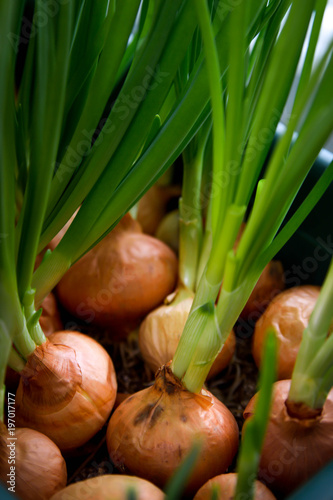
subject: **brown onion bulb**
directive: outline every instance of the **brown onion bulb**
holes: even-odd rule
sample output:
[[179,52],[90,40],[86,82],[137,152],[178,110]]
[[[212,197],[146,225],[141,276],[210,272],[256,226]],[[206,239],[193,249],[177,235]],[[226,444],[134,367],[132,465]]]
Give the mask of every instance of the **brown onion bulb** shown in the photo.
[[270,261],[265,267],[248,300],[240,316],[248,321],[252,323],[256,322],[263,313],[269,304],[274,298],[278,294],[285,288],[284,271],[281,261]]
[[141,319],[149,312],[160,304],[163,300],[176,286],[178,264],[175,254],[164,244],[155,238],[141,233],[137,230],[133,230],[133,223],[138,227],[128,215],[95,247],[78,261],[64,276],[57,286],[57,293],[60,301],[73,315],[90,323],[106,328],[117,339],[121,339],[138,326]]
[[[191,308],[193,300],[191,296],[179,302],[161,306],[150,313],[147,316],[141,325],[139,332],[139,345],[143,359],[154,372],[161,366],[167,363],[173,358]],[[230,362],[235,351],[236,339],[232,329],[222,349],[215,360],[212,366],[207,378],[211,378],[224,369]]]
[[100,344],[91,338],[78,332],[64,331],[51,334],[46,342],[36,348],[33,354],[29,357],[26,365],[21,374],[21,379],[16,396],[16,421],[17,425],[36,429],[48,436],[58,445],[61,450],[70,450],[86,443],[105,423],[110,414],[115,400],[117,389],[116,377],[112,361],[108,354]]
[[[211,500],[214,489],[217,485],[219,492],[215,500],[233,500],[235,494],[237,483],[237,473],[221,474],[213,478],[203,485],[195,495],[193,500]],[[276,500],[276,498],[273,494],[264,484],[257,480],[256,479],[254,486],[254,500]]]
[[[285,403],[287,399],[290,386],[290,380],[282,380],[274,384],[273,399],[269,421],[261,456],[258,478],[276,493],[288,494],[293,491],[306,481],[333,458],[333,388],[330,392],[320,415],[313,418],[296,418],[289,415]],[[244,412],[245,419],[253,415],[256,396],[250,400]]]
[[[59,449],[53,441],[41,433],[31,429],[25,428],[15,428],[15,439],[10,439],[6,427],[4,430],[0,430],[0,478],[7,487],[13,486],[15,493],[21,500],[47,500],[54,494],[66,486],[67,478],[66,464]],[[13,484],[6,482],[12,479]]]
[[107,431],[107,445],[111,460],[118,469],[144,478],[163,488],[188,453],[195,439],[202,437],[202,447],[199,458],[187,484],[186,493],[193,493],[210,478],[225,471],[232,461],[238,446],[238,426],[232,414],[223,404],[207,391],[203,390],[198,395],[187,391],[179,380],[173,374],[169,366],[165,364],[157,373],[154,385],[127,398],[115,411],[110,420]]
[[257,366],[260,367],[263,348],[263,344],[269,329],[273,329],[276,334],[278,342],[278,362],[277,379],[286,379],[291,378],[297,355],[304,330],[307,326],[316,301],[319,295],[320,288],[315,286],[306,285],[289,289],[278,295],[271,303],[256,324],[254,332],[252,350],[253,356]]
[[133,490],[136,494],[136,500],[162,500],[166,497],[161,490],[151,483],[143,479],[137,477],[122,475],[102,475],[72,484],[67,487],[53,496],[51,500],[80,500],[84,499],[88,500],[128,500],[128,490]]

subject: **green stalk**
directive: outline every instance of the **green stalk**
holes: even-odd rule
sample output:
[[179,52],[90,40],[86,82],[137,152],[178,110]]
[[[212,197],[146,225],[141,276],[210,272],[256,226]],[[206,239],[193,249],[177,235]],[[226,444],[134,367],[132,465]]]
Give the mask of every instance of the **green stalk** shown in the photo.
[[[152,88],[140,107],[140,111],[128,130],[125,138],[105,171],[85,201],[71,226],[57,248],[50,257],[46,266],[43,262],[34,275],[33,286],[37,289],[36,300],[37,305],[48,290],[57,283],[70,264],[78,259],[83,254],[134,204],[133,193],[138,192],[138,186],[143,182],[146,188],[147,182],[147,174],[140,172],[140,181],[128,190],[123,200],[119,212],[112,201],[113,190],[129,168],[136,155],[137,148],[142,147],[141,140],[144,129],[149,134],[151,122],[155,118],[156,112],[167,94],[179,63],[183,55],[178,46],[185,37],[184,54],[192,36],[195,25],[194,18],[189,6],[185,5],[180,15],[183,22],[176,25],[160,64],[160,71],[169,68],[164,80]],[[154,175],[157,170],[155,163],[150,162],[148,169],[148,177]],[[163,157],[167,159],[170,154],[170,142],[167,154],[163,151]],[[149,155],[151,147],[143,155]],[[178,47],[176,56],[173,48]],[[53,270],[57,269],[56,275]],[[125,202],[126,197],[129,201]]]
[[[136,0],[129,5],[124,3],[117,4],[117,8],[114,16],[92,81],[89,89],[89,93],[80,117],[77,121],[74,133],[61,160],[56,173],[52,181],[47,214],[51,213],[59,200],[64,190],[83,158],[90,149],[92,137],[101,117],[108,99],[114,86],[118,69],[125,51],[128,38],[131,32],[140,0]],[[40,251],[50,237],[48,233],[44,233],[39,246]]]
[[[213,123],[213,179],[216,178],[223,161],[225,128],[223,111],[221,99],[222,92],[220,80],[220,69],[216,46],[206,0],[196,0],[196,12],[202,36],[211,100]],[[212,328],[208,330],[212,333],[209,345],[207,340],[205,355],[209,356],[207,365],[202,366],[202,358],[193,350],[191,358],[188,353],[193,349],[188,350],[185,357],[184,346],[190,345],[192,334],[189,327],[185,328],[173,360],[172,367],[173,372],[181,379],[186,371],[184,382],[190,390],[199,391],[205,378],[201,379],[201,374],[205,375],[205,368],[210,367],[209,361],[218,354],[219,330]],[[197,311],[204,307],[205,302],[215,301],[220,283],[219,276],[210,283],[210,275],[205,275],[200,280],[199,287],[192,306],[187,324],[191,324],[192,316],[197,315]],[[218,226],[218,206],[216,202],[212,205],[211,217],[213,232]],[[204,348],[205,344],[202,340],[202,327],[201,334],[197,333],[198,339],[194,344]],[[215,320],[215,312],[214,307],[210,315],[206,320],[212,325]]]
[[243,498],[250,500],[254,499],[254,478],[256,477],[259,465],[261,450],[268,422],[271,403],[273,383],[274,383],[276,374],[276,360],[277,341],[273,331],[268,333],[264,349],[264,354],[262,366],[260,371],[259,386],[259,390],[253,416],[247,420],[244,428],[243,437],[237,463],[237,484],[234,499],[239,500]]
[[306,198],[274,239],[272,243],[266,248],[258,258],[260,261],[260,267],[265,267],[268,262],[273,259],[276,254],[278,253],[304,221],[321,198],[333,181],[333,162],[331,162]]
[[43,344],[47,340],[43,332],[39,323],[39,319],[42,313],[42,309],[36,312],[34,305],[35,294],[35,290],[30,289],[25,292],[22,302],[24,309],[24,313],[27,320],[27,327],[31,337],[36,344],[39,345]]
[[[304,179],[330,132],[333,124],[331,111],[332,101],[326,99],[329,95],[329,82],[333,75],[332,54],[321,81],[318,86],[319,71],[304,93],[301,103],[306,103],[311,95],[311,90],[315,87],[316,93],[297,140],[288,155],[288,151],[295,128],[302,114],[303,106],[298,106],[288,125],[287,131],[277,147],[269,164],[266,175],[265,183],[256,204],[251,213],[237,252],[239,259],[244,261],[239,279],[245,276],[254,259],[271,243]],[[324,55],[322,62],[325,62],[327,55]],[[325,107],[322,106],[325,100]]]
[[317,0],[316,3],[315,14],[311,30],[310,38],[300,78],[294,102],[294,108],[297,104],[299,98],[304,90],[310,79],[314,58],[316,48],[322,23],[323,18],[327,3],[327,0]]
[[[201,248],[202,233],[201,186],[201,182],[205,150],[206,145],[211,127],[210,121],[207,120],[198,134],[184,152],[183,157],[183,165],[184,171],[182,189],[182,195],[179,204],[179,274],[181,282],[188,288],[194,291],[196,283],[198,262]],[[185,151],[189,151],[186,155]]]
[[311,0],[305,4],[302,0],[295,0],[292,4],[285,24],[279,36],[270,56],[264,82],[256,109],[251,132],[243,161],[242,174],[237,188],[236,201],[237,205],[248,205],[250,198],[265,158],[272,142],[276,128],[289,93],[296,70],[307,29],[315,1]]
[[[134,60],[135,70],[130,71],[105,123],[89,154],[85,158],[54,210],[54,218],[52,222],[52,227],[46,228],[41,237],[41,247],[45,245],[63,226],[86,197],[92,190],[92,186],[102,183],[108,196],[98,194],[99,203],[94,202],[94,211],[84,209],[84,222],[78,231],[78,235],[70,236],[81,245],[83,238],[88,235],[99,214],[94,212],[100,205],[103,210],[102,199],[105,206],[112,191],[124,177],[143,144],[145,138],[144,132],[148,133],[152,122],[159,109],[150,109],[150,116],[146,116],[138,135],[136,131],[136,141],[140,144],[131,144],[127,149],[127,155],[119,168],[112,170],[112,175],[107,166],[112,160],[122,140],[129,138],[128,130],[135,116],[143,106],[147,108],[146,101],[150,90],[154,90],[165,82],[165,76],[162,72],[162,82],[157,72],[158,81],[155,82],[158,61],[166,43],[176,17],[181,0],[177,0],[172,3],[168,0],[163,6],[150,36],[146,51]],[[104,171],[109,170],[108,179],[102,178]],[[81,218],[81,214],[74,227]]]
[[[206,63],[209,88],[210,90],[212,111],[213,125],[213,178],[217,178],[220,168],[223,163],[223,157],[225,145],[225,123],[224,112],[221,100],[222,91],[220,79],[221,74],[218,55],[214,37],[213,29],[210,20],[210,15],[206,0],[195,0],[195,5],[198,22],[201,32]],[[218,203],[212,205],[212,224],[213,230],[217,228],[219,215],[218,210]]]
[[[208,302],[193,310],[186,323],[187,332],[187,339],[186,346],[183,339],[184,333],[182,335],[175,355],[172,362],[171,368],[174,374],[181,380],[192,361],[192,360],[200,355],[199,346],[203,346],[202,337],[202,333],[210,323],[215,322],[215,310],[213,302]],[[214,328],[214,333],[210,338],[208,347],[204,347],[206,355],[209,350],[216,345],[216,337],[219,337],[219,333],[218,329]],[[187,379],[187,381],[192,388],[192,380]],[[194,382],[197,390],[199,385]],[[200,386],[198,391],[200,391],[202,386]],[[185,349],[183,349],[183,345],[185,345]],[[203,370],[205,370],[205,366],[203,366]]]
[[13,347],[11,347],[8,358],[8,360],[7,364],[10,368],[19,373],[23,370],[25,366],[25,362],[22,358]]
[[173,365],[173,370],[175,374],[180,373],[185,369],[185,374],[183,375],[182,382],[189,391],[196,393],[200,392],[212,365],[221,348],[225,340],[222,336],[217,319],[214,302],[209,302],[200,308],[200,313],[204,315],[203,323],[201,325],[201,333],[197,342],[189,363],[187,366],[179,367],[179,362],[175,361]]
[[302,340],[293,372],[291,385],[288,400],[295,402],[302,402],[313,408],[317,408],[315,406],[321,386],[326,375],[332,367],[333,347],[333,338],[332,334],[327,340],[327,336],[333,316],[333,260],[332,260],[314,309],[310,317],[309,323],[307,327],[304,331]]
[[230,44],[229,47],[229,63],[227,77],[228,93],[228,97],[226,109],[226,118],[225,147],[223,163],[223,169],[226,179],[221,190],[220,200],[219,215],[220,220],[216,234],[223,233],[222,228],[229,205],[233,202],[234,196],[240,171],[240,165],[242,154],[242,146],[241,127],[243,119],[244,106],[243,108],[246,66],[246,60],[245,56],[247,48],[247,18],[249,7],[249,3],[244,0],[237,3],[235,7],[230,14],[229,33]]
[[0,385],[2,389],[8,354],[12,343],[7,339],[11,338],[25,359],[35,349],[35,344],[31,339],[27,330],[24,316],[19,302],[16,281],[14,232],[15,224],[15,180],[14,175],[17,165],[15,137],[14,71],[17,47],[12,45],[14,39],[17,44],[19,27],[23,6],[21,2],[13,0],[13,2],[0,4],[0,44],[2,48],[2,54],[0,60],[0,107],[1,111],[0,116],[0,305],[1,321],[0,352],[3,353],[0,363],[1,376]]
[[[55,18],[50,18],[48,24],[37,28],[37,75],[35,85],[31,142],[31,162],[22,211],[16,230],[19,247],[17,265],[18,288],[21,300],[26,290],[30,288],[37,250],[39,238],[41,232],[54,165],[60,136],[65,96],[65,89],[69,59],[69,50],[71,37],[72,13],[73,3],[59,7],[61,13]],[[41,0],[37,0],[36,4],[37,14],[42,8]]]
[[327,398],[327,396],[333,386],[333,367],[331,367],[327,372],[323,378],[322,382],[318,389],[317,394],[316,401],[315,399],[314,406],[316,408],[323,408],[324,405]]

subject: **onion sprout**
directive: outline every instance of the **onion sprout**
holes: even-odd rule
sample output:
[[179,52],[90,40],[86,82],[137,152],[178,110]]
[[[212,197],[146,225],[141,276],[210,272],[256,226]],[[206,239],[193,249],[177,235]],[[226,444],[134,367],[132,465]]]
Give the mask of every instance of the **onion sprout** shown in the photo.
[[[212,225],[212,246],[199,282],[191,311],[172,364],[173,371],[184,383],[189,390],[198,391],[204,382],[207,366],[203,367],[202,360],[197,360],[197,374],[193,377],[193,363],[190,358],[196,346],[205,343],[200,337],[207,338],[210,356],[207,360],[210,367],[235,323],[264,267],[302,222],[332,180],[330,167],[283,230],[279,233],[281,226],[298,191],[333,127],[332,112],[333,104],[328,82],[332,80],[332,43],[328,47],[318,65],[308,77],[308,85],[301,85],[286,132],[275,149],[261,180],[260,175],[264,160],[272,143],[273,136],[291,87],[307,31],[310,24],[315,2],[309,2],[304,10],[297,0],[291,4],[285,23],[281,24],[288,2],[283,2],[276,9],[274,15],[280,11],[280,30],[273,19],[267,21],[263,35],[270,40],[270,52],[266,52],[265,44],[254,44],[255,57],[265,65],[260,73],[255,65],[251,73],[245,68],[240,77],[242,84],[241,90],[229,87],[233,79],[233,64],[225,69],[227,82],[226,113],[226,131],[230,125],[234,134],[237,153],[237,159],[225,156],[220,173],[228,174],[224,185],[214,171],[210,204],[223,202],[218,230]],[[230,30],[228,62],[231,58],[237,68],[251,59],[244,59],[244,53],[251,50],[246,36],[250,23],[246,6],[242,3],[230,13],[230,27],[234,21],[243,31]],[[214,313],[216,320],[209,323],[216,333],[212,335],[198,323],[193,327],[192,315],[197,315],[204,304],[216,300],[217,304]],[[249,214],[247,224],[236,252],[232,248],[246,210]],[[249,101],[248,91],[253,93],[252,99],[256,107],[246,106]],[[291,143],[297,126],[299,130],[298,138]],[[245,98],[245,107],[241,109],[237,103]],[[247,40],[247,44],[239,46],[238,38]],[[316,38],[314,33],[309,51],[312,51]],[[255,193],[254,205],[249,208],[249,202]],[[312,30],[317,30],[318,21],[312,24]],[[227,110],[231,108],[235,110],[231,118]],[[239,114],[237,127],[232,123]],[[239,130],[243,130],[247,135],[239,136]],[[215,336],[215,355],[212,350]]]

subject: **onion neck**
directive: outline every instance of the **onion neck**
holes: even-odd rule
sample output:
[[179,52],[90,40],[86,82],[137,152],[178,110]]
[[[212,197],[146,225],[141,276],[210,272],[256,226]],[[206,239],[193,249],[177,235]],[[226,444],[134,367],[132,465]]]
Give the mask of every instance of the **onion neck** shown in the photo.
[[312,408],[306,404],[301,402],[296,402],[292,401],[288,398],[285,403],[286,409],[288,414],[291,418],[295,418],[302,421],[315,419],[321,416],[323,408]]

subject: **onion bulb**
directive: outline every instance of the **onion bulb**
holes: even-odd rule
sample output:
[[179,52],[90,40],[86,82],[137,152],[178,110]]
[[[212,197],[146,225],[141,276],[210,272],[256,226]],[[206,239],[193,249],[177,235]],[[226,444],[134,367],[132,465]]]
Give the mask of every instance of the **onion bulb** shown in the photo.
[[75,316],[85,321],[107,329],[117,339],[121,339],[138,326],[141,319],[149,312],[160,304],[164,299],[175,288],[177,277],[177,259],[174,253],[166,245],[155,238],[141,233],[138,224],[127,214],[117,226],[98,244],[69,269],[57,286],[57,292],[60,302]]
[[95,500],[127,500],[129,491],[135,492],[137,500],[163,500],[165,497],[164,493],[154,485],[146,480],[135,477],[123,475],[102,475],[79,482],[70,485],[63,490],[54,495],[51,500],[80,500],[84,499]]
[[[66,464],[59,449],[53,441],[41,433],[31,429],[25,428],[15,428],[15,439],[11,439],[6,428],[3,425],[0,431],[0,478],[7,487],[13,486],[16,495],[23,500],[47,500],[54,494],[66,486],[67,478]],[[10,482],[12,476],[13,485]]]
[[271,303],[256,324],[254,332],[252,350],[253,356],[257,366],[260,366],[264,343],[267,333],[271,328],[275,331],[278,342],[278,360],[277,379],[286,379],[291,378],[304,329],[307,327],[309,319],[319,295],[320,288],[315,286],[306,285],[288,289],[277,296]]
[[[222,474],[211,479],[201,487],[192,500],[211,500],[215,488],[217,488],[219,492],[215,500],[232,500],[234,499],[237,483],[237,473],[231,473],[227,474]],[[264,484],[257,480],[256,479],[254,486],[254,500],[275,500],[275,496],[273,494]]]
[[[288,494],[305,482],[328,462],[333,459],[333,389],[329,394],[321,413],[316,416],[308,415],[304,407],[304,415],[298,414],[303,418],[298,418],[289,415],[286,403],[290,386],[290,380],[282,380],[274,384],[273,398],[269,421],[262,450],[258,478],[276,493]],[[253,414],[256,397],[250,400],[244,412],[245,420]]]
[[[193,297],[188,297],[181,301],[161,306],[150,313],[141,324],[139,332],[139,345],[143,359],[154,372],[161,366],[169,362],[173,357],[177,347],[187,319],[193,302]],[[207,378],[214,376],[225,368],[230,362],[235,351],[236,340],[234,332],[231,331],[222,349],[215,360],[212,366]]]
[[110,357],[101,345],[91,338],[78,332],[62,331],[50,335],[45,343],[37,347],[29,357],[22,373],[16,396],[16,422],[18,426],[33,428],[43,433],[49,437],[58,445],[61,450],[70,450],[86,443],[105,423],[110,414],[115,400],[117,389],[115,371]]
[[203,390],[198,394],[187,391],[179,379],[174,376],[169,366],[164,364],[157,373],[154,385],[127,398],[115,411],[110,420],[107,431],[107,445],[111,460],[119,470],[142,477],[163,488],[190,450],[194,440],[202,438],[201,453],[187,484],[186,492],[192,494],[210,478],[225,471],[232,461],[238,447],[238,426],[232,414],[223,404],[207,391]]

